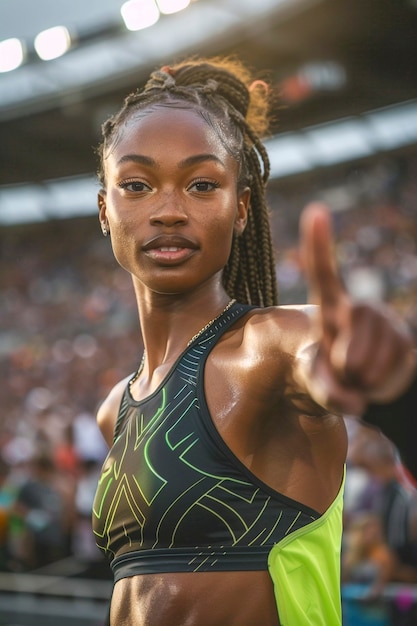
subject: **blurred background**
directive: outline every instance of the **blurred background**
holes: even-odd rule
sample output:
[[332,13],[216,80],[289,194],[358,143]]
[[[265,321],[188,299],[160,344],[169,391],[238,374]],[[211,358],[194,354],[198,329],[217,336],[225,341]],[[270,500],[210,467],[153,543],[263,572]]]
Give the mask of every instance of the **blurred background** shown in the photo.
[[[339,261],[343,278],[355,298],[389,302],[417,328],[417,0],[130,0],[62,0],[0,0],[0,626],[56,625],[101,626],[111,591],[110,571],[95,547],[90,527],[92,499],[106,448],[94,422],[97,406],[115,382],[136,369],[142,351],[130,277],[114,263],[109,242],[102,237],[96,213],[95,147],[100,141],[100,125],[157,65],[174,63],[187,55],[236,54],[273,84],[275,122],[266,143],[272,167],[269,195],[281,304],[305,302],[307,296],[297,249],[299,212],[312,199],[324,199],[333,209]],[[417,624],[417,504],[415,486],[397,452],[380,434],[361,427],[346,416],[350,438],[343,552],[343,603],[346,625],[403,626]]]

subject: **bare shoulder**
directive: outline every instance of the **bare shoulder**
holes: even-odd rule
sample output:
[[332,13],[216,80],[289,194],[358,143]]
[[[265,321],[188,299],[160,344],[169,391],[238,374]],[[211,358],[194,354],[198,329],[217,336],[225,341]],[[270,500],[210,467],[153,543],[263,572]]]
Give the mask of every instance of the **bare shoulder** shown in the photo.
[[253,309],[245,319],[242,333],[241,360],[243,372],[242,378],[246,372],[245,385],[253,385],[257,391],[279,402],[284,398],[293,409],[308,415],[323,415],[323,407],[319,407],[310,397],[307,391],[303,373],[308,367],[308,362],[314,356],[316,343],[315,328],[315,316],[318,308],[314,305],[297,305],[293,306],[282,306]]
[[313,342],[311,317],[314,311],[312,307],[302,306],[288,307],[273,306],[269,307],[253,308],[224,335],[214,359],[218,358],[218,362],[210,361],[221,368],[226,377],[233,369],[233,381],[239,380],[247,392],[250,388],[250,393],[272,398],[282,397],[288,381],[293,379],[294,366],[300,353]]
[[123,379],[116,384],[109,393],[100,406],[97,412],[97,423],[107,443],[110,447],[113,441],[113,435],[121,401],[123,394],[131,375]]
[[282,325],[287,329],[292,328],[296,329],[302,327],[308,327],[317,311],[317,306],[310,304],[299,304],[295,305],[286,305],[272,306],[261,308],[255,308],[250,311],[246,319],[249,324],[276,324],[278,327]]
[[312,324],[317,309],[315,305],[288,305],[253,309],[245,321],[244,332],[249,341],[256,345],[257,349],[261,348],[264,354],[272,350],[276,356],[276,351],[295,356],[300,350],[313,341]]

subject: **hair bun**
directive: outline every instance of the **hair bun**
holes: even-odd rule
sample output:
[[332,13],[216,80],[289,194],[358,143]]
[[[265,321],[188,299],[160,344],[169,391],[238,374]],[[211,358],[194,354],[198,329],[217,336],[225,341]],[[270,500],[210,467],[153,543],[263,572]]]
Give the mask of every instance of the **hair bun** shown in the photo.
[[205,61],[190,63],[174,68],[168,68],[175,73],[175,78],[177,85],[201,87],[204,93],[216,93],[221,96],[227,101],[245,118],[249,109],[250,95],[244,78],[234,74],[226,63],[218,63],[215,59],[212,61]]

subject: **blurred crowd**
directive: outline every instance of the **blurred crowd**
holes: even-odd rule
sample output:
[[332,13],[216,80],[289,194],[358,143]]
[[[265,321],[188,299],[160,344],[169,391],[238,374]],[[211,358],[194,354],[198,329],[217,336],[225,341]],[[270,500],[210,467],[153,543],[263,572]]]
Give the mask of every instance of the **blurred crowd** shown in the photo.
[[113,260],[108,239],[104,240],[94,217],[4,228],[1,236],[0,295],[0,567],[5,570],[24,571],[38,569],[56,560],[75,555],[84,560],[87,567],[99,558],[91,533],[91,506],[100,468],[108,450],[94,420],[98,404],[117,381],[135,368],[141,354],[141,343],[130,278]]
[[[70,555],[101,566],[90,528],[91,506],[100,469],[107,449],[94,421],[98,404],[117,380],[135,370],[141,357],[142,346],[130,277],[113,260],[109,239],[103,239],[95,216],[1,228],[0,264],[0,569],[11,571],[32,571]],[[311,199],[323,199],[333,208],[337,256],[346,286],[355,298],[388,301],[417,328],[417,155],[410,153],[385,158],[301,180],[274,181],[269,190],[274,241],[277,252],[277,273],[281,304],[305,302],[307,293],[298,249],[298,219],[303,206]],[[376,431],[364,427],[346,416],[349,433],[342,580],[366,589],[367,606],[374,610],[372,624],[386,624],[375,612],[374,600],[381,597],[385,585],[390,582],[417,584],[417,499],[415,486],[392,445]]]

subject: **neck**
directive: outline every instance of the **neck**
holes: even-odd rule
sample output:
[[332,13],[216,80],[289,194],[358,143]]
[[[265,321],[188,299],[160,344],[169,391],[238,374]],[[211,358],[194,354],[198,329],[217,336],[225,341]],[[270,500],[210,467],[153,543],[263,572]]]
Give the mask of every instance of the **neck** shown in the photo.
[[218,316],[230,302],[230,298],[223,287],[210,290],[207,289],[203,292],[183,295],[179,298],[178,296],[155,294],[140,294],[136,293],[137,297],[142,337],[147,355],[150,362],[157,366],[177,358],[194,336],[214,318]]
[[[194,334],[188,341],[186,347],[188,347],[209,329],[211,325],[215,323],[222,315],[228,311],[236,301],[235,299],[230,299],[226,306],[215,316],[211,319]],[[140,377],[148,360],[147,353],[145,347],[143,354],[140,364],[136,373],[129,383],[130,390],[134,384]],[[155,369],[148,364],[148,379],[150,373]],[[169,358],[165,360],[165,366],[169,362]]]
[[144,349],[141,361],[136,373],[129,384],[132,393],[135,383],[144,389],[152,387],[152,381],[157,370],[156,378],[163,376],[167,368],[171,367],[182,352],[201,335],[226,311],[236,302],[225,294],[218,302],[210,301],[211,316],[208,315],[208,302],[206,307],[201,303],[189,307],[181,306],[178,311],[168,311],[164,308],[158,307],[146,312],[141,320],[142,334],[144,342]]

